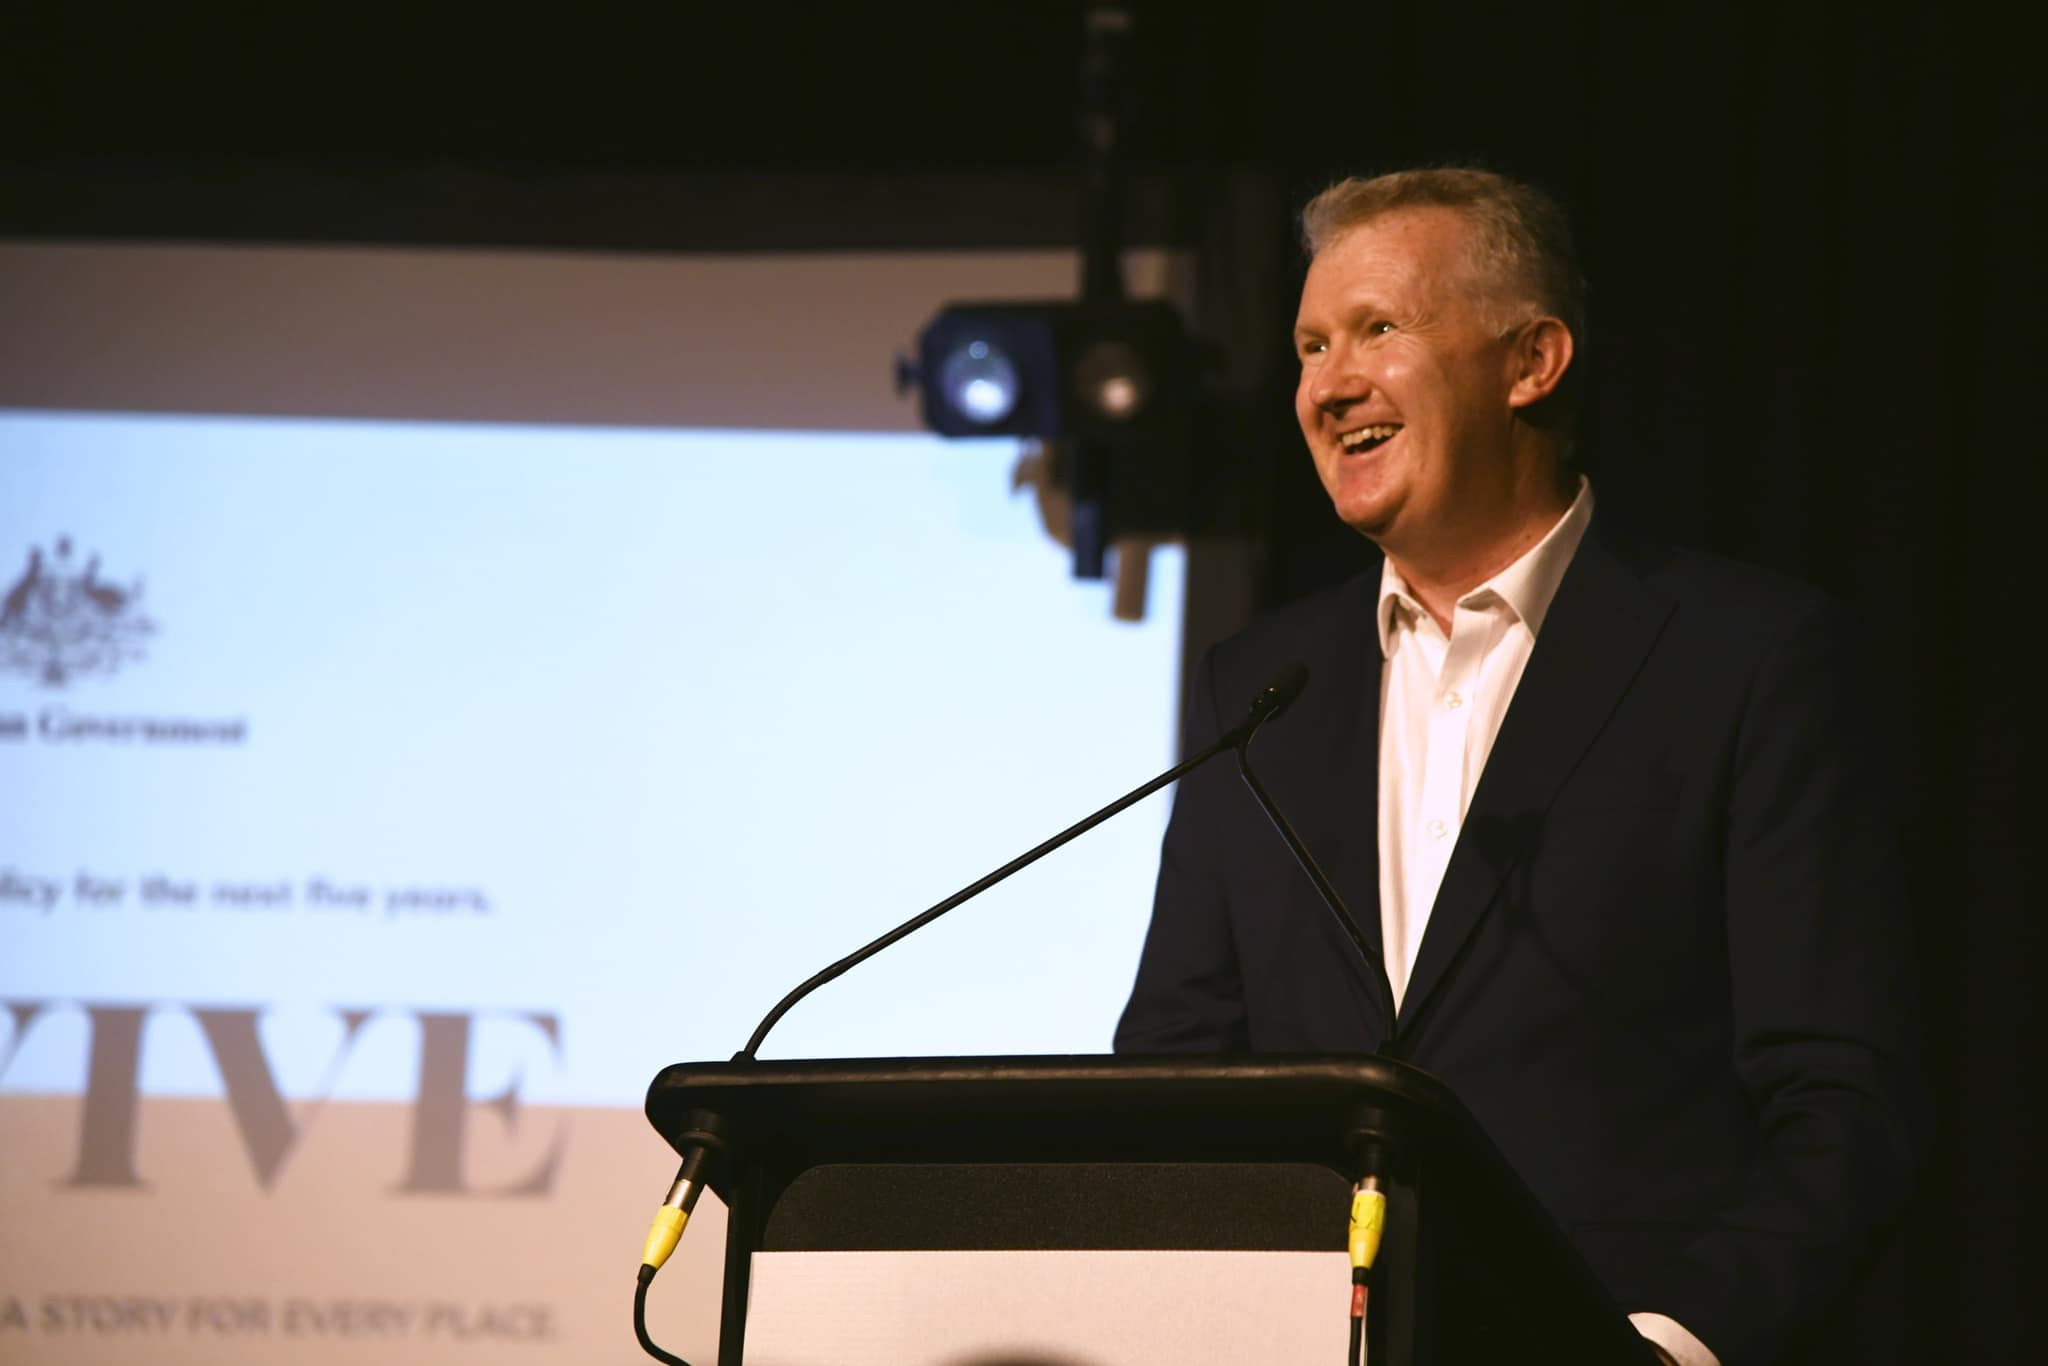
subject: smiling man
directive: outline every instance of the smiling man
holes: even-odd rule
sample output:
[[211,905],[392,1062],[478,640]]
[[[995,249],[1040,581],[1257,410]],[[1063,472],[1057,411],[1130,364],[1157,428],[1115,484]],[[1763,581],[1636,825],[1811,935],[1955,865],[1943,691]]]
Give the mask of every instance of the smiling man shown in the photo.
[[[1726,1366],[1827,1358],[1831,1316],[1910,1186],[1925,1139],[1897,829],[1854,630],[1818,592],[1761,570],[1667,547],[1608,524],[1570,459],[1583,293],[1563,213],[1541,192],[1481,170],[1428,170],[1343,182],[1313,200],[1302,216],[1311,258],[1296,323],[1297,417],[1336,514],[1384,552],[1380,570],[1260,620],[1204,659],[1187,710],[1191,736],[1213,736],[1287,660],[1305,661],[1313,682],[1287,721],[1261,737],[1260,772],[1387,963],[1404,1056],[1457,1091],[1665,1360]],[[1214,764],[1183,781],[1166,838],[1152,924],[1115,1044],[1130,1052],[1363,1052],[1386,1035],[1373,986],[1235,775]]]
[[1563,296],[1552,304],[1533,292],[1520,296],[1488,278],[1474,227],[1455,209],[1425,204],[1379,215],[1348,228],[1327,221],[1347,207],[1340,194],[1312,210],[1310,232],[1335,235],[1316,251],[1306,279],[1294,338],[1303,369],[1296,400],[1298,418],[1339,518],[1377,543],[1429,612],[1446,630],[1456,597],[1515,561],[1560,520],[1574,495],[1564,464],[1566,437],[1526,420],[1523,414],[1554,394],[1573,360],[1573,331],[1556,313],[1578,311]]

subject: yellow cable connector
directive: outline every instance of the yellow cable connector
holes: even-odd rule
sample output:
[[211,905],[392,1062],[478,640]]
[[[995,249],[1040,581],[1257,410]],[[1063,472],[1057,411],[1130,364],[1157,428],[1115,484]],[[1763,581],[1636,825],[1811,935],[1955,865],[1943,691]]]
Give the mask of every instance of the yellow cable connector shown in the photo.
[[659,1209],[650,1226],[643,1254],[643,1265],[656,1269],[662,1266],[676,1247],[689,1217],[689,1211],[665,1204]]
[[1385,1197],[1377,1188],[1377,1184],[1369,1178],[1354,1188],[1350,1212],[1349,1249],[1351,1264],[1356,1269],[1367,1269],[1371,1267],[1380,1245],[1385,1215]]
[[662,1266],[676,1247],[692,1210],[703,1188],[703,1169],[708,1157],[708,1151],[701,1146],[692,1149],[686,1157],[650,1227],[645,1246],[642,1263],[649,1277]]

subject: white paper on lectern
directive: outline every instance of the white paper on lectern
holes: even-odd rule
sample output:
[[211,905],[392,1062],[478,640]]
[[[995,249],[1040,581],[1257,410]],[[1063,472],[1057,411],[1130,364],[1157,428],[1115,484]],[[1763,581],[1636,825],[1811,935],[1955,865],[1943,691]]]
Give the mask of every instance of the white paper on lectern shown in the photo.
[[1346,1348],[1350,1288],[1348,1259],[1342,1252],[973,1250],[756,1253],[750,1288],[746,1359],[761,1366],[1158,1366],[1222,1366],[1335,1359]]

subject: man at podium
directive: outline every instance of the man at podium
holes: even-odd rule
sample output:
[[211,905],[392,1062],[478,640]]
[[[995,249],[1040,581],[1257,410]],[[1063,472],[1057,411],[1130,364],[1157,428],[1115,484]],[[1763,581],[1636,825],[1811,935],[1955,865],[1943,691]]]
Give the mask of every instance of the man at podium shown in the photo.
[[[1257,770],[1382,958],[1398,1008],[1390,1030],[1377,985],[1243,785],[1217,764],[1184,779],[1166,835],[1151,927],[1115,1041],[1118,1051],[1324,1053],[1392,1049],[1461,1097],[1659,1353],[1686,1366],[1824,1359],[1844,1294],[1908,1194],[1925,1141],[1900,840],[1862,650],[1845,613],[1817,591],[1769,572],[1657,543],[1612,519],[1574,463],[1573,430],[1585,326],[1583,288],[1562,210],[1540,191],[1483,171],[1429,169],[1336,184],[1303,212],[1310,264],[1299,308],[1297,417],[1336,514],[1383,552],[1380,569],[1262,619],[1206,656],[1185,710],[1190,735],[1214,735],[1281,665],[1300,659],[1314,681],[1286,721],[1261,735]],[[1754,418],[1735,394],[1723,419],[1731,443]]]

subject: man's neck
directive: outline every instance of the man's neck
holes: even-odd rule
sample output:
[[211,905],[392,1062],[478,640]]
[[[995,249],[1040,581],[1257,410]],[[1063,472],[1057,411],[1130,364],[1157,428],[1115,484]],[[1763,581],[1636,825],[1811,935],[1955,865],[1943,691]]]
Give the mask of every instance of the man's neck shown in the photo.
[[1536,546],[1559,522],[1572,505],[1580,481],[1574,476],[1544,488],[1542,497],[1523,500],[1515,517],[1486,534],[1469,536],[1445,553],[1411,558],[1386,548],[1387,558],[1405,582],[1414,597],[1447,635],[1458,599],[1503,571]]

